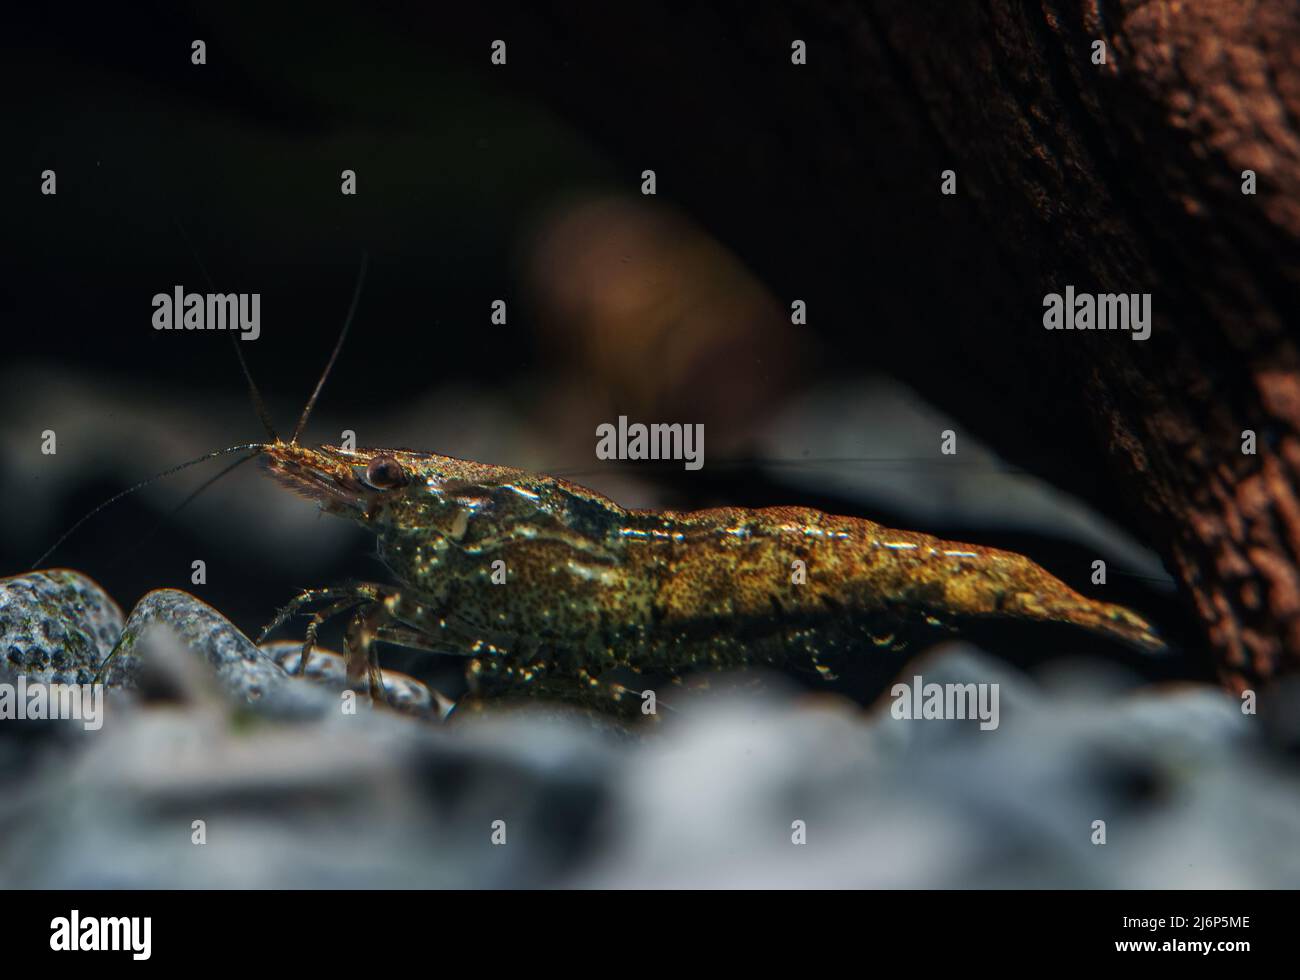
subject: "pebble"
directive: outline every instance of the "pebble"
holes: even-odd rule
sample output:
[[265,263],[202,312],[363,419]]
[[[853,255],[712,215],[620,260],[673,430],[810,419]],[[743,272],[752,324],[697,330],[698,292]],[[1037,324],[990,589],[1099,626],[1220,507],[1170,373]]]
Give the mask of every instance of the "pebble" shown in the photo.
[[123,629],[123,612],[93,579],[68,569],[48,569],[0,579],[0,653],[6,666],[31,681],[67,684],[92,682],[101,664],[109,654]]
[[[382,681],[388,705],[403,713],[422,718],[440,720],[450,712],[453,702],[407,674],[389,670],[381,670]],[[318,647],[310,655],[303,677],[339,692],[347,688],[347,658],[336,652]],[[294,640],[279,640],[264,644],[259,649],[288,674],[296,677],[301,657],[302,643]]]
[[194,654],[210,668],[223,695],[235,705],[254,709],[263,714],[292,716],[321,710],[325,702],[299,685],[289,683],[288,674],[224,616],[197,597],[181,590],[161,589],[146,594],[135,606],[125,624],[117,655],[113,659],[104,678],[108,686],[134,688],[142,684],[146,658],[141,655],[151,641],[173,641]]

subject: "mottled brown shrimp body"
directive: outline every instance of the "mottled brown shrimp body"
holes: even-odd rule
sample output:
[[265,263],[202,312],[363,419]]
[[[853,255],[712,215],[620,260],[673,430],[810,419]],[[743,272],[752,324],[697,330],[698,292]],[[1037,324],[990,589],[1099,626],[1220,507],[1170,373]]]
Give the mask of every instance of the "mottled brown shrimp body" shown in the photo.
[[[800,507],[727,508],[690,512],[626,510],[600,494],[560,479],[450,457],[399,450],[315,449],[277,442],[262,451],[272,474],[288,487],[320,501],[325,510],[355,519],[377,535],[380,555],[396,582],[305,593],[282,611],[268,631],[305,605],[330,599],[328,614],[355,609],[347,637],[355,677],[372,661],[375,640],[468,657],[471,686],[481,693],[531,693],[612,708],[620,700],[622,688],[604,689],[597,678],[607,666],[671,675],[691,667],[728,667],[802,660],[816,666],[830,652],[859,650],[866,639],[887,643],[893,630],[910,622],[955,623],[975,617],[1008,617],[1073,624],[1150,651],[1164,647],[1147,623],[1128,609],[1083,597],[1022,555],[883,527],[869,521]],[[315,614],[308,642],[324,614]]]

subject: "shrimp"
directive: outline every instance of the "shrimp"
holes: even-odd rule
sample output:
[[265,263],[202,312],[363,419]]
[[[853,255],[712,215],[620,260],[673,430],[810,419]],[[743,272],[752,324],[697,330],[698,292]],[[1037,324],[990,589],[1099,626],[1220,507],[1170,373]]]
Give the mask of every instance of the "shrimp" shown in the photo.
[[363,583],[304,592],[279,611],[262,638],[309,605],[329,603],[312,617],[302,655],[308,657],[318,627],[328,617],[352,610],[345,636],[351,681],[376,674],[376,642],[466,657],[469,689],[477,699],[509,694],[543,697],[630,715],[641,699],[621,684],[601,681],[612,668],[677,676],[689,669],[718,669],[805,662],[821,669],[827,654],[890,643],[897,630],[917,621],[935,624],[990,617],[1068,623],[1152,653],[1165,646],[1145,619],[1123,607],[1087,598],[1021,555],[799,507],[721,508],[688,512],[626,509],[596,492],[559,478],[440,455],[397,449],[313,448],[277,440],[260,450],[269,472],[282,485],[317,502],[325,512],[355,520],[376,536],[380,558],[396,584]]

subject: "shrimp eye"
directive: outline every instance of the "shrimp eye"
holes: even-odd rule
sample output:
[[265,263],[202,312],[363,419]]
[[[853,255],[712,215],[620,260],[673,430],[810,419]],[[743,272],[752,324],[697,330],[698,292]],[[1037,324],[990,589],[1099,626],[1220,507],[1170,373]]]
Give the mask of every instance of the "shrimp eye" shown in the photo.
[[392,489],[405,485],[408,481],[408,475],[401,465],[394,457],[387,455],[377,455],[371,459],[367,466],[364,479],[366,483],[375,489],[382,490]]

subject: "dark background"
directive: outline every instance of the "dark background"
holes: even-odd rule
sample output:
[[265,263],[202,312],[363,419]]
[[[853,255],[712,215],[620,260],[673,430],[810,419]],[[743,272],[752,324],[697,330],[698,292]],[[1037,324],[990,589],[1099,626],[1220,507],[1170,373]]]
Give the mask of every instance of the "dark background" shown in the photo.
[[[981,370],[984,336],[1023,327],[1038,298],[1017,297],[1030,256],[1008,263],[991,248],[971,210],[937,195],[939,160],[895,143],[885,113],[841,130],[845,145],[879,147],[850,200],[821,179],[851,162],[799,150],[817,127],[837,126],[865,83],[845,64],[842,86],[792,70],[787,46],[758,61],[723,20],[669,5],[648,16],[680,18],[683,33],[711,38],[715,59],[690,65],[618,35],[636,71],[697,72],[730,96],[717,133],[766,128],[791,161],[784,180],[755,184],[763,168],[743,154],[698,154],[678,170],[630,152],[602,130],[601,113],[642,114],[664,161],[682,158],[670,111],[618,98],[618,78],[592,76],[589,38],[567,37],[539,13],[496,4],[455,11],[386,4],[304,12],[198,4],[140,4],[110,11],[20,11],[8,30],[3,267],[5,488],[23,487],[0,520],[0,574],[16,574],[93,505],[149,473],[219,447],[263,437],[227,336],[153,331],[149,298],[178,284],[205,293],[204,266],[219,290],[262,293],[262,338],[242,346],[282,435],[289,432],[342,324],[363,250],[371,257],[356,323],[306,440],[336,442],[338,421],[357,429],[361,444],[408,440],[412,447],[571,474],[627,502],[674,506],[806,504],[910,527],[910,515],[785,480],[755,457],[761,417],[791,395],[879,373],[912,379],[929,369],[900,354],[899,335],[919,331],[970,351],[968,367],[946,381],[948,412],[1007,398]],[[85,526],[50,559],[96,576],[127,610],[149,588],[189,586],[189,560],[207,555],[209,582],[198,594],[252,632],[298,589],[376,573],[363,533],[329,529],[342,543],[332,550],[265,557],[268,530],[235,520],[251,509],[279,521],[271,484],[232,478],[152,534],[150,529],[203,478],[193,471],[123,501]],[[609,245],[589,233],[588,255],[666,219],[673,230],[623,257],[635,285],[642,254],[672,259],[645,268],[636,310],[670,309],[650,330],[599,335],[632,322],[565,318],[566,253],[545,230],[587,201],[613,199]],[[987,648],[1024,664],[1080,653],[1126,664],[1149,676],[1207,676],[1203,650],[1187,650],[1184,611],[1163,580],[1113,572],[1106,597],[1150,613],[1181,654],[1156,664],[1070,630],[1010,625],[972,631]],[[1053,393],[1050,376],[1018,379],[1042,411],[1014,421],[1007,469],[1042,473],[1142,537],[1125,500],[1071,459],[1080,421]],[[589,421],[624,415],[706,422],[706,469],[595,462]],[[1086,593],[1093,550],[1044,526],[1033,532],[950,518],[916,529],[1025,552]],[[59,479],[35,450],[44,427],[60,431]],[[937,468],[940,457],[876,461],[866,456],[827,465]],[[809,326],[788,325],[790,298],[808,301]],[[507,326],[489,324],[489,304],[500,297],[510,305]],[[657,169],[659,196],[640,198],[640,172]],[[39,195],[39,172],[57,170],[58,196]],[[508,41],[508,66],[489,65],[492,39]],[[358,171],[358,196],[338,193],[342,169]],[[680,295],[708,297],[704,311],[671,306]],[[207,41],[207,65],[190,64],[192,39]],[[613,281],[598,269],[585,279],[594,294]],[[404,418],[399,432],[375,420]]]

